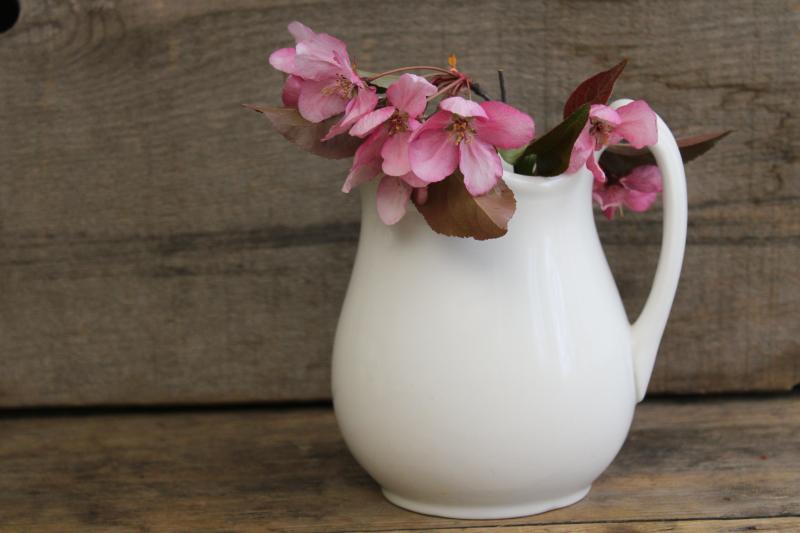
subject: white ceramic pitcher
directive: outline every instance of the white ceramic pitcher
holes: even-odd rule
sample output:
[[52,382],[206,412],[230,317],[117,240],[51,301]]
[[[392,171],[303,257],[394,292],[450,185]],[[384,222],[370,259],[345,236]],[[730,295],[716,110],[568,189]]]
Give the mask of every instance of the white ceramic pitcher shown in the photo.
[[684,252],[687,217],[686,185],[681,157],[671,132],[658,118],[658,143],[652,149],[664,179],[664,219],[662,248],[652,291],[638,320],[630,326],[598,237],[592,210],[592,176],[585,168],[575,174],[543,179],[506,172],[503,179],[516,195],[517,208],[505,237],[487,241],[446,237],[434,233],[414,208],[395,226],[385,226],[376,215],[374,185],[363,186],[362,223],[358,251],[335,340],[332,383],[335,411],[343,437],[357,460],[381,486],[386,497],[397,505],[420,513],[459,518],[498,518],[530,515],[580,501],[618,452],[629,430],[635,405],[644,396],[677,285]]

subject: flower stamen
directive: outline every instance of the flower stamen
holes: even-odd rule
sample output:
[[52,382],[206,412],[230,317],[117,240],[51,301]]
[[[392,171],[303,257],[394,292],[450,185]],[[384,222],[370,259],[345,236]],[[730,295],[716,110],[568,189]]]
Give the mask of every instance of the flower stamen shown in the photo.
[[357,91],[355,84],[341,75],[337,75],[334,83],[323,88],[321,92],[328,96],[335,95],[345,100],[349,100],[353,98]]
[[392,116],[387,120],[388,126],[388,131],[390,135],[394,135],[400,133],[408,131],[408,114],[402,111],[396,110]]
[[447,126],[446,130],[457,146],[463,141],[470,142],[476,131],[471,125],[471,122],[469,118],[453,115],[451,123]]
[[599,149],[608,144],[611,133],[613,132],[614,126],[610,123],[600,119],[594,118],[590,118],[590,133],[596,140],[596,149]]

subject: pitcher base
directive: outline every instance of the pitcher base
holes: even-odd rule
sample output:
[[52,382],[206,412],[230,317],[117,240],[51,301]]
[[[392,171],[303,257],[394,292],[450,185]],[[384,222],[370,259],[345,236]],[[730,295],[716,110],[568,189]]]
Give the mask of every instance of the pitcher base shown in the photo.
[[399,507],[422,514],[448,518],[463,519],[496,519],[513,518],[534,515],[574,504],[583,499],[591,489],[591,485],[584,489],[563,497],[546,500],[539,500],[522,504],[483,506],[479,505],[467,505],[463,506],[422,502],[407,498],[382,489],[383,494],[390,502]]

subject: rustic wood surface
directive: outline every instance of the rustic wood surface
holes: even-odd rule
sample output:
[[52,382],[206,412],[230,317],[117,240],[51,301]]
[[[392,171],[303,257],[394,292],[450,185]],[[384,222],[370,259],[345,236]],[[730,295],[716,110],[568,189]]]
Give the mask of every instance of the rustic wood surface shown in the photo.
[[[690,222],[685,272],[654,375],[651,393],[789,389],[800,381],[800,279],[800,181],[797,176],[800,135],[795,100],[800,88],[800,10],[796,1],[731,0],[711,14],[708,1],[548,1],[405,2],[249,0],[170,2],[159,0],[23,0],[19,24],[0,36],[0,349],[0,406],[232,402],[327,398],[331,340],[357,242],[358,200],[338,192],[348,163],[318,160],[286,144],[260,117],[239,107],[241,102],[276,101],[281,77],[267,66],[267,53],[290,42],[284,24],[296,18],[346,39],[359,65],[376,69],[399,64],[443,62],[450,51],[493,92],[494,68],[504,67],[511,102],[533,113],[542,131],[556,120],[568,91],[585,76],[628,56],[631,61],[619,94],[646,98],[679,133],[735,129],[719,147],[689,167]],[[660,239],[659,211],[598,224],[630,314],[638,313],[651,281]]]
[[751,399],[648,400],[638,408],[632,432],[621,453],[583,501],[570,507],[536,516],[503,521],[467,521],[423,516],[397,508],[383,499],[377,486],[353,460],[342,442],[330,407],[239,409],[204,411],[46,415],[3,415],[0,419],[0,532],[156,531],[235,532],[291,531],[304,532],[397,531],[490,531],[528,531],[629,533],[643,531],[800,531],[800,395]]

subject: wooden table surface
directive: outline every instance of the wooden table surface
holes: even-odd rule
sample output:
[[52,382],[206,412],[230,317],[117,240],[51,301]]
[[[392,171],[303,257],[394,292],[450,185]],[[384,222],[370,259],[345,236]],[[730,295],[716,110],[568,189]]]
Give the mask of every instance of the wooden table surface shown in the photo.
[[375,483],[358,466],[343,445],[330,406],[236,408],[125,412],[0,413],[0,532],[175,531],[232,532],[295,531],[306,532],[403,531],[524,532],[753,531],[800,531],[800,394],[770,397],[648,400],[639,406],[631,434],[619,456],[582,502],[570,507],[536,516],[503,521],[468,521],[427,517],[400,509],[383,500]]

